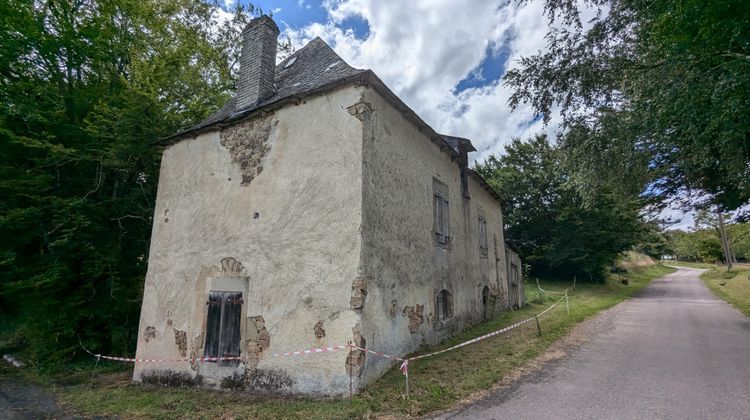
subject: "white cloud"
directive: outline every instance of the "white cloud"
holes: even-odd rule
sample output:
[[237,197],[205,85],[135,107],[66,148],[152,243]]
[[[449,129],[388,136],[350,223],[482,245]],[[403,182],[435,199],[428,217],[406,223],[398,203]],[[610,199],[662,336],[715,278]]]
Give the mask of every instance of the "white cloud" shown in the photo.
[[[327,0],[323,5],[328,11],[328,22],[311,24],[302,28],[288,28],[284,30],[297,48],[316,36],[323,38],[348,62],[355,67],[372,69],[403,100],[439,132],[471,138],[479,152],[473,158],[480,159],[497,152],[513,137],[528,137],[540,131],[552,133],[559,124],[559,117],[554,117],[547,128],[540,121],[530,124],[534,117],[533,109],[522,105],[512,114],[507,103],[512,92],[498,80],[484,86],[455,93],[455,86],[480,65],[489,46],[506,48],[511,52],[505,67],[512,67],[517,59],[544,49],[549,20],[542,15],[543,5],[539,0],[519,8],[515,2],[495,1],[457,2],[453,0],[415,0],[407,3],[370,0]],[[343,30],[338,24],[350,17],[358,17],[369,22],[369,36],[365,39],[358,39],[352,30]]]
[[681,230],[685,231],[692,230],[694,226],[694,211],[685,211],[676,207],[670,206],[661,211],[658,217],[670,223],[666,228],[668,230]]

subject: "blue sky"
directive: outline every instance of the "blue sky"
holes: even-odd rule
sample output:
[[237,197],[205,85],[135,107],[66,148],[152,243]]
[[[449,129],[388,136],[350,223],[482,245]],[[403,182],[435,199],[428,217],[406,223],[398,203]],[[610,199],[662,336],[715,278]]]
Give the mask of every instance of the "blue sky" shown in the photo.
[[[472,113],[479,108],[475,101],[508,100],[496,97],[508,65],[519,53],[514,41],[523,41],[512,18],[519,11],[500,1],[484,1],[482,7],[467,7],[459,2],[443,0],[432,1],[416,0],[408,2],[356,0],[262,0],[252,2],[266,13],[271,13],[284,34],[290,37],[297,49],[315,36],[320,36],[353,66],[372,69],[410,106],[438,130],[472,138],[480,152],[477,159],[502,151],[502,146],[514,136],[524,136],[543,129],[537,117],[521,110],[511,118],[503,118],[510,113],[506,105],[500,102],[492,105],[503,112],[494,113],[493,121],[482,123],[482,135],[473,137],[472,120],[480,120]],[[540,21],[533,25],[537,41],[541,39],[543,26],[541,13],[527,13],[525,17]],[[231,8],[235,0],[223,0],[226,6]]]
[[[481,161],[491,154],[502,154],[504,146],[516,137],[527,138],[542,132],[554,137],[560,120],[556,113],[546,126],[528,105],[521,104],[514,112],[507,106],[511,91],[502,84],[502,77],[521,57],[530,55],[545,48],[544,36],[549,28],[542,1],[528,2],[522,8],[518,3],[505,0],[474,0],[469,4],[453,0],[412,0],[408,2],[392,0],[260,0],[252,2],[266,13],[270,12],[282,31],[282,36],[288,36],[295,48],[299,48],[317,36],[321,37],[345,60],[354,67],[371,69],[407,104],[438,132],[471,139],[478,151],[471,156],[474,161]],[[684,219],[677,227],[688,227],[693,223],[690,215],[682,216],[678,210],[670,209],[664,215]],[[584,22],[596,12],[590,10],[583,15]],[[238,0],[223,0],[228,8]]]

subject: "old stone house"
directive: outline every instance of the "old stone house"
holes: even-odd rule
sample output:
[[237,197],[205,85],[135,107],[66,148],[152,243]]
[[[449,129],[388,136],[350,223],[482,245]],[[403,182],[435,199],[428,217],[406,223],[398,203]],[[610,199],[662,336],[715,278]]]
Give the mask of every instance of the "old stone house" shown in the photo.
[[392,367],[392,361],[348,350],[297,357],[277,357],[275,353],[353,343],[400,356],[427,344],[433,344],[507,306],[523,304],[520,263],[504,245],[500,197],[468,164],[468,153],[475,150],[468,139],[438,134],[386,87],[372,71],[352,68],[318,37],[276,66],[277,27],[268,16],[254,19],[243,32],[240,78],[236,96],[207,120],[166,140],[163,152],[137,350],[137,358],[174,359],[208,356],[241,356],[243,361],[136,363],[134,381],[172,375],[210,386],[237,386],[261,392],[338,396],[349,392],[350,374],[356,391]]

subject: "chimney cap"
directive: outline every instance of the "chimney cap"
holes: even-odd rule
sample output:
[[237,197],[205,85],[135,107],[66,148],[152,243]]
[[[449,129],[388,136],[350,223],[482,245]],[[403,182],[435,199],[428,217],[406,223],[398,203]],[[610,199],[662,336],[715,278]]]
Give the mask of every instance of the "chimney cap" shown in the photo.
[[262,15],[249,21],[243,30],[243,33],[257,26],[261,25],[265,25],[272,29],[276,34],[281,33],[276,23],[271,17],[266,15]]

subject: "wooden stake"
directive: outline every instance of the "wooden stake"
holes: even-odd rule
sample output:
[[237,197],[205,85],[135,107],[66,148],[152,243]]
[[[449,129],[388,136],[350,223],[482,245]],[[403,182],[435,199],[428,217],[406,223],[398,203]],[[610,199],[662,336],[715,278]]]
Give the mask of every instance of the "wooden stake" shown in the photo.
[[409,399],[410,390],[409,389],[409,370],[407,366],[405,377],[406,385],[406,398]]
[[538,317],[539,316],[535,316],[536,323],[538,330],[538,336],[541,336],[542,334],[540,324]]

